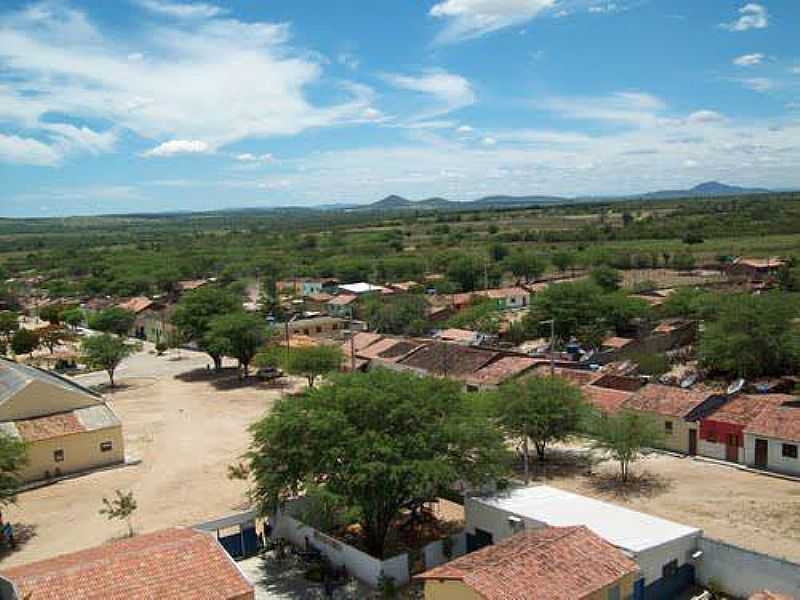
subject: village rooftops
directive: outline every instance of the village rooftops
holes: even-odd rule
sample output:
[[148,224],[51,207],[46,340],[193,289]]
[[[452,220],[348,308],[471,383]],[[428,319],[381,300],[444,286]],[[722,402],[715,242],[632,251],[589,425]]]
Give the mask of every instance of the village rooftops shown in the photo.
[[[584,386],[598,379],[601,375],[593,371],[579,369],[575,369],[559,367],[555,367],[553,371],[556,376],[563,378],[578,386]],[[550,367],[548,363],[540,361],[540,363],[531,373],[530,375],[544,377],[550,375]]]
[[784,402],[794,400],[792,396],[780,394],[758,394],[754,395],[738,394],[717,406],[702,417],[709,420],[732,425],[747,426],[765,410],[772,405],[778,406]]
[[251,600],[255,597],[253,587],[218,542],[209,534],[189,529],[172,528],[112,542],[89,549],[21,566],[3,570],[0,574],[16,586],[19,599],[46,600],[63,600],[69,598],[85,600],[134,600],[147,599],[170,600]]
[[139,296],[140,297],[135,297],[118,304],[118,308],[137,314],[149,308],[153,305],[153,301],[147,297]]
[[[800,443],[800,402],[796,397],[785,395],[768,395],[773,397],[774,401],[769,401],[755,417],[745,426],[745,433],[782,440]],[[753,400],[764,396],[754,395]]]
[[602,347],[618,350],[622,349],[630,344],[634,341],[633,339],[613,336],[607,338],[602,341]]
[[480,368],[470,375],[466,376],[466,382],[478,385],[499,385],[523,373],[534,366],[541,361],[533,358],[520,356],[504,356],[485,366]]
[[475,342],[477,338],[477,332],[467,329],[449,328],[440,331],[438,337],[443,341],[449,341],[468,344]]
[[443,342],[432,342],[409,355],[399,362],[401,365],[422,371],[452,377],[463,377],[471,374],[497,357],[498,353],[490,351]]
[[678,539],[699,534],[700,530],[591,498],[544,485],[529,487],[520,487],[488,498],[472,498],[478,502],[524,518],[529,519],[551,526],[562,527],[566,526],[585,525],[593,532],[620,549],[636,554]]
[[658,384],[647,384],[631,396],[625,403],[623,408],[657,414],[663,416],[684,418],[705,401],[712,393],[706,391],[694,390]]
[[328,304],[336,306],[344,306],[348,305],[357,300],[357,296],[353,294],[342,294],[335,296],[329,300]]
[[56,386],[68,391],[81,393],[96,399],[102,398],[100,395],[72,380],[55,373],[6,359],[0,358],[0,403],[11,397],[31,383],[38,382]]
[[637,565],[622,552],[583,526],[549,527],[519,533],[498,543],[461,557],[418,576],[418,580],[458,580],[487,600],[550,600],[554,598],[567,598],[577,600],[593,597],[595,593],[638,571]]
[[351,294],[359,295],[368,293],[379,292],[383,292],[386,288],[368,283],[364,282],[358,282],[358,283],[338,285],[339,289]]
[[421,347],[425,343],[407,338],[392,338],[386,337],[370,345],[358,352],[359,357],[367,359],[377,359],[391,363],[397,362],[413,351]]
[[613,413],[619,410],[631,396],[633,392],[603,387],[591,384],[583,387],[582,390],[586,399],[594,408],[603,413]]

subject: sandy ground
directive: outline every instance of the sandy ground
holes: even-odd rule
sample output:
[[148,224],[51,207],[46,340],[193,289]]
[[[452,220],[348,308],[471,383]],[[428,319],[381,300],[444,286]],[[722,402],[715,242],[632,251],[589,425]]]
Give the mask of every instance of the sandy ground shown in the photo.
[[[729,466],[657,453],[653,453],[637,464],[634,470],[639,479],[626,487],[620,487],[614,478],[618,468],[616,463],[605,462],[595,466],[591,476],[587,475],[587,468],[568,461],[541,468],[535,481],[613,502],[644,512],[703,529],[706,536],[764,553],[800,562],[800,482],[789,481],[739,469]],[[562,462],[557,451],[555,463]]]
[[[258,383],[242,386],[235,375],[228,373],[223,381],[211,380],[206,370],[206,355],[182,351],[180,360],[141,353],[125,362],[117,377],[122,389],[107,396],[123,423],[127,454],[140,458],[141,464],[90,474],[20,494],[17,505],[5,509],[5,517],[16,525],[22,540],[18,550],[2,558],[0,567],[24,563],[99,544],[125,533],[125,524],[111,521],[98,514],[103,496],[113,496],[115,489],[132,490],[139,507],[132,519],[137,532],[145,532],[169,526],[191,525],[246,508],[245,483],[227,479],[227,466],[235,462],[250,442],[246,428],[267,411],[281,391]],[[83,376],[82,383],[93,385],[106,381],[103,373]]]

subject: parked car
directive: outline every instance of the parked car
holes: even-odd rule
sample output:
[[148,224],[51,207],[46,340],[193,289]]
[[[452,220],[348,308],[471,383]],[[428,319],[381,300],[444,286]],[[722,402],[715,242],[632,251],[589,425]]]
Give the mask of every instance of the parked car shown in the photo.
[[257,378],[266,381],[271,381],[283,377],[284,373],[280,369],[273,367],[263,367],[258,370],[256,374]]

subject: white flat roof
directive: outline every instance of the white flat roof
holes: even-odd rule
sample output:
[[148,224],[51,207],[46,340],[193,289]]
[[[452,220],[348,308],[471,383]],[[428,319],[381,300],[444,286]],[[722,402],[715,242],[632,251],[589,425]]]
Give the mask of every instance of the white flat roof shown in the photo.
[[341,285],[340,284],[339,288],[346,291],[356,294],[360,294],[375,291],[382,291],[384,288],[380,286],[376,286],[365,282],[361,282],[357,283]]
[[516,488],[508,492],[487,498],[475,497],[474,500],[524,518],[528,518],[554,526],[569,526],[584,525],[610,543],[624,550],[638,553],[687,536],[700,533],[699,529],[691,527],[548,486],[543,485],[524,488]]

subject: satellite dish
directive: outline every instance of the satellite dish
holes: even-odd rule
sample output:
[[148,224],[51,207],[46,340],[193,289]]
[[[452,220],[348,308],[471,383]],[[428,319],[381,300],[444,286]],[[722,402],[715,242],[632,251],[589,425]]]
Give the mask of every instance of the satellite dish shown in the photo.
[[728,396],[734,395],[741,391],[744,386],[745,382],[746,381],[742,378],[736,380],[727,388],[726,392]]
[[697,374],[691,374],[683,379],[680,383],[680,387],[684,389],[688,389],[689,388],[696,383],[697,379]]

